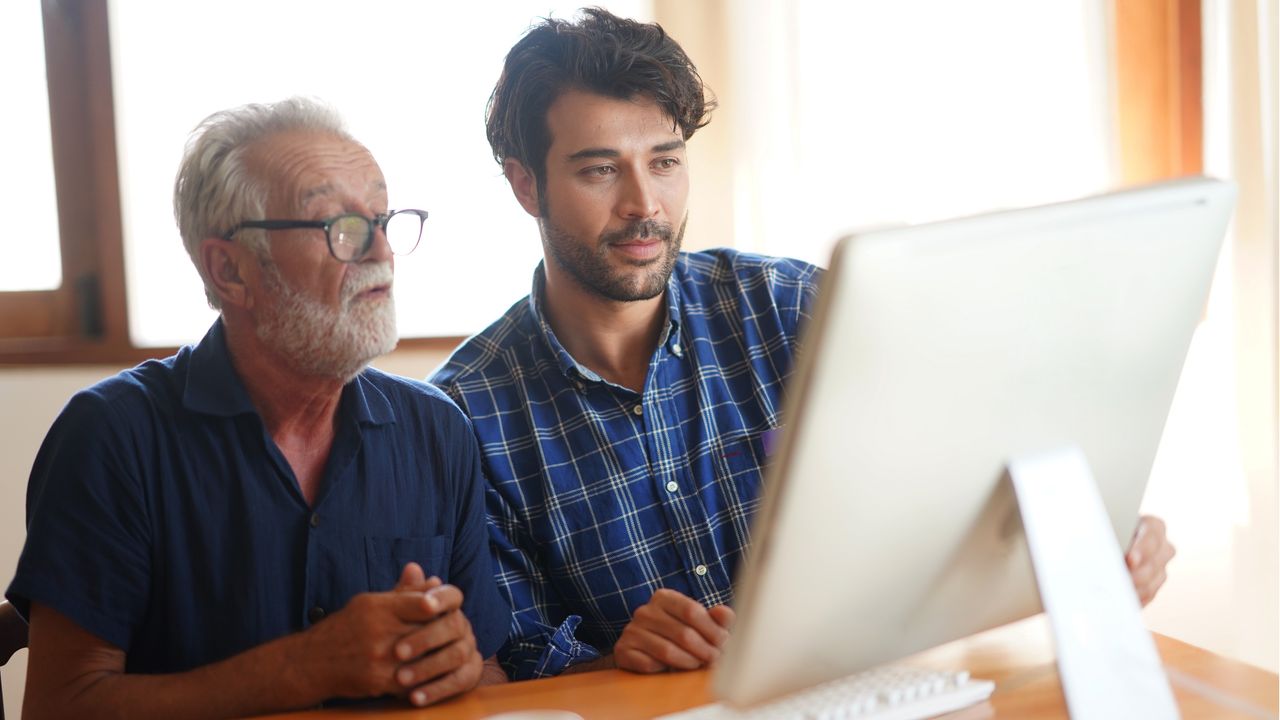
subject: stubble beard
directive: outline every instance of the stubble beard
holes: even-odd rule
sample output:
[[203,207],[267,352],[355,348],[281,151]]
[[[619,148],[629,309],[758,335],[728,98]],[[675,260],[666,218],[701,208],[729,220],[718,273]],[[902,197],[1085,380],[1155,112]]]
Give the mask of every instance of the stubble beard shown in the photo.
[[[686,216],[677,232],[673,232],[672,224],[649,220],[634,221],[620,230],[602,234],[593,246],[555,224],[549,212],[544,211],[540,224],[544,246],[553,262],[570,276],[584,290],[600,297],[617,302],[631,302],[652,299],[665,291],[681,247],[687,220]],[[628,267],[643,269],[639,274],[617,270],[610,263],[610,246],[614,243],[647,237],[656,238],[662,240],[663,250],[657,257],[647,260],[623,260]]]
[[370,299],[357,296],[371,287],[391,283],[393,276],[390,263],[357,263],[348,268],[341,290],[342,308],[336,309],[289,285],[272,261],[262,262],[264,282],[274,301],[265,304],[258,319],[256,334],[262,342],[291,363],[297,371],[305,375],[340,379],[344,384],[363,371],[370,361],[393,350],[398,340],[393,296],[389,293],[385,298]]

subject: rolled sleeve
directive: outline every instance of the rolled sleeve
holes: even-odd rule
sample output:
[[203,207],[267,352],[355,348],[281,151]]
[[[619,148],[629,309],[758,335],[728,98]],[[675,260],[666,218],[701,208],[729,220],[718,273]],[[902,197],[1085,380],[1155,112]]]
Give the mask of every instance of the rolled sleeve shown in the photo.
[[519,679],[534,679],[559,675],[571,666],[597,659],[602,655],[596,648],[575,638],[574,633],[581,620],[579,615],[570,615],[554,631],[540,653],[536,656],[531,652],[527,653],[527,658],[515,666],[517,673],[512,676]]
[[[580,615],[566,614],[554,588],[544,577],[539,567],[528,554],[512,541],[498,524],[511,525],[501,520],[510,517],[510,508],[491,487],[486,493],[490,519],[489,530],[498,587],[512,609],[510,632],[506,644],[498,651],[498,659],[513,681],[556,676],[571,666],[599,658],[602,654],[597,648],[576,638],[575,633],[582,620]],[[557,624],[553,618],[563,618]]]

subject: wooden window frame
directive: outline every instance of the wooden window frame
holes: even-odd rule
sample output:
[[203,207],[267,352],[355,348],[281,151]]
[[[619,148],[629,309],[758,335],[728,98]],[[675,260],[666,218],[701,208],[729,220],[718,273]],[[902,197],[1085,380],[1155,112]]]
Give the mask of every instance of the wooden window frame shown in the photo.
[[46,0],[42,3],[51,133],[63,280],[60,287],[50,291],[0,292],[0,363],[22,363],[122,361],[132,353],[128,337],[118,191],[105,0],[66,1]]
[[1201,174],[1203,170],[1203,71],[1201,0],[1113,0],[1114,63],[1113,74],[1116,84],[1116,128],[1121,178],[1126,185],[1148,183],[1171,178]]

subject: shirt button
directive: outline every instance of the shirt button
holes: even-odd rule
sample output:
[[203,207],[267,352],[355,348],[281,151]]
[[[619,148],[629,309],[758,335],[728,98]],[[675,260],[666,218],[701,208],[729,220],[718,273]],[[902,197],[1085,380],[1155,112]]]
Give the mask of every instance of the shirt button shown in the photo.
[[317,528],[320,523],[320,519],[318,513],[313,512],[309,519],[309,523],[312,528]]
[[682,349],[679,343],[677,343],[672,346],[672,352],[678,357],[682,357]]
[[699,576],[704,576],[707,574],[708,570],[706,566],[702,564],[698,564],[694,569],[695,574]]
[[319,623],[326,615],[326,611],[320,606],[315,606],[308,611],[308,618],[311,624]]
[[674,481],[669,481],[666,485],[666,489],[668,492],[675,493],[678,489],[678,484]]
[[643,409],[642,405],[638,404],[633,407],[632,411],[634,415],[639,416],[643,415]]

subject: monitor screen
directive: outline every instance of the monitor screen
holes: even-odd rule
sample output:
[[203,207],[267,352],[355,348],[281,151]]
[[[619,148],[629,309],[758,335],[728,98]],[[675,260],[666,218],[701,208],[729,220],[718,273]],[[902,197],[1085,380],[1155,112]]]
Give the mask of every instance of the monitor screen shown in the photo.
[[1127,546],[1193,331],[1201,317],[1234,198],[1231,185],[1207,179],[1188,179],[1059,204],[841,238],[832,256],[787,394],[780,447],[771,459],[750,551],[735,588],[737,623],[713,681],[720,697],[739,703],[755,702],[894,660],[1041,610],[1021,523],[1004,470],[1010,459],[1072,446],[1082,450],[1107,509],[1119,547]]

